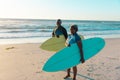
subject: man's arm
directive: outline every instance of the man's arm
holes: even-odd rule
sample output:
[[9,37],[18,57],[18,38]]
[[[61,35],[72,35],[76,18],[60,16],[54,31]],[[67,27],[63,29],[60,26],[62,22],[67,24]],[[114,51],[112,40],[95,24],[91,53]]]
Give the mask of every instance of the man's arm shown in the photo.
[[65,38],[66,40],[68,36],[66,29],[64,28],[63,27],[62,31]]
[[56,26],[53,30],[52,35],[52,37],[55,37],[55,33],[54,33]]

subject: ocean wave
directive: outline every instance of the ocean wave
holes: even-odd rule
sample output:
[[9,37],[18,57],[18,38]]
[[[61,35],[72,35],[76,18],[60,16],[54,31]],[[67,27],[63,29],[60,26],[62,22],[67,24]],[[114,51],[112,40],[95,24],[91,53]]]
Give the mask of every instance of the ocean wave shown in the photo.
[[7,39],[14,38],[27,38],[40,37],[48,37],[52,36],[52,33],[50,32],[35,32],[37,33],[31,32],[27,32],[25,33],[1,33],[0,35],[0,39],[5,39],[9,38]]
[[52,32],[54,30],[52,29],[2,29],[1,31],[0,29],[0,33],[22,33],[33,32],[37,33],[35,32]]
[[[20,38],[18,39],[23,38],[37,38],[35,37],[39,38],[42,37],[40,38],[50,37],[52,34],[53,29],[56,25],[56,20],[31,20],[27,19],[29,20],[26,20],[22,19],[24,20],[14,19],[15,20],[7,19],[9,20],[5,19],[7,20],[0,20],[0,39],[5,39]],[[102,35],[106,35],[106,36],[114,34],[112,35],[120,35],[120,21],[117,22],[113,21],[91,21],[87,20],[89,21],[73,20],[63,20],[62,26],[63,25],[66,29],[69,34],[70,32],[70,25],[73,24],[77,24],[79,29],[78,32],[78,33],[82,33],[82,35],[89,36],[95,35],[93,36]]]

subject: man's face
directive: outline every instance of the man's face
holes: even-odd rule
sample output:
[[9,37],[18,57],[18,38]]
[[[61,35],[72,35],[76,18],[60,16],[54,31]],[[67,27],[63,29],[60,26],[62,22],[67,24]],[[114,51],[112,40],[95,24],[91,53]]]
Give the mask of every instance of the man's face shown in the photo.
[[57,21],[56,23],[58,27],[59,26],[61,25],[61,21]]

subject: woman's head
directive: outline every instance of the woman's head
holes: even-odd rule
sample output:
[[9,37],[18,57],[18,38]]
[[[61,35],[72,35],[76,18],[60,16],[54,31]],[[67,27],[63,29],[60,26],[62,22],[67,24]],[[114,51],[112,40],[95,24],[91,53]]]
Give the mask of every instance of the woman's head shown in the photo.
[[70,30],[72,34],[76,33],[78,30],[78,29],[77,25],[71,25]]

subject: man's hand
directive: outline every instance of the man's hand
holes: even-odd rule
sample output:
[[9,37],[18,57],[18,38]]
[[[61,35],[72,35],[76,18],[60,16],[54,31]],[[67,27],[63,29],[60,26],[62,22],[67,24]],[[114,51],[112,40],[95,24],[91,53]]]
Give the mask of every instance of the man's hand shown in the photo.
[[55,37],[55,35],[52,35],[52,37]]
[[59,38],[59,35],[56,35],[57,38]]

